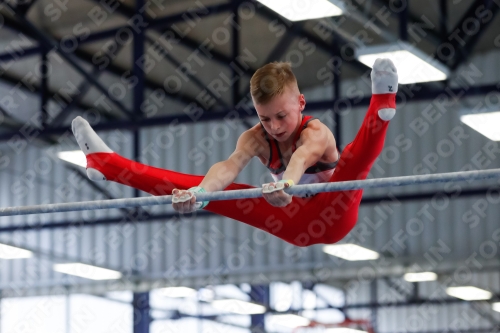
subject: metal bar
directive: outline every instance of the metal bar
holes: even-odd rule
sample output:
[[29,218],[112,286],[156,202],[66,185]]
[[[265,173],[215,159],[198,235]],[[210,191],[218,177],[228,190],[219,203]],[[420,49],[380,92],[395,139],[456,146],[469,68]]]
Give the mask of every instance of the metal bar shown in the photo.
[[[63,221],[48,223],[37,224],[29,223],[22,223],[15,225],[0,227],[0,233],[9,232],[16,232],[46,229],[56,229],[72,227],[79,227],[111,225],[125,223],[163,221],[177,218],[179,214],[175,212],[168,213],[145,215],[131,215],[124,217],[110,218],[106,218],[88,221],[80,219],[80,220]],[[395,195],[391,197],[387,196],[368,197],[361,200],[361,205],[373,205],[394,200],[401,202],[409,202],[421,200],[427,200],[431,199],[437,194],[444,194],[441,192],[432,191],[424,193]],[[478,189],[464,190],[458,194],[454,194],[450,199],[462,198],[467,197],[484,196],[492,188],[480,188]],[[203,210],[195,212],[197,217],[207,217],[212,216],[215,214]]]
[[[291,195],[307,195],[325,192],[346,191],[361,189],[387,187],[395,187],[420,184],[472,181],[500,178],[500,169],[492,169],[488,170],[468,171],[446,173],[427,175],[407,176],[387,178],[324,183],[304,185],[298,185],[284,190]],[[108,200],[102,200],[67,203],[12,207],[8,207],[0,209],[0,216],[10,216],[36,214],[103,209],[163,205],[172,203],[172,195],[157,196]],[[196,197],[196,201],[211,201],[245,199],[262,197],[262,188],[253,188],[255,189],[222,191],[209,193],[199,193]]]

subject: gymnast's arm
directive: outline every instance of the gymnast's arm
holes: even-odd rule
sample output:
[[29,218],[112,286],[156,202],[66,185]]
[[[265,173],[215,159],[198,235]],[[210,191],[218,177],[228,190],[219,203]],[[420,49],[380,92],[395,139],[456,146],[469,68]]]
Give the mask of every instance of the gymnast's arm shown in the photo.
[[291,180],[296,184],[299,182],[306,170],[308,168],[318,162],[325,154],[330,147],[336,148],[336,142],[334,137],[330,130],[325,125],[318,121],[314,121],[309,124],[307,128],[302,131],[300,138],[302,144],[296,150],[292,155],[290,160],[284,173],[282,179],[287,180]]
[[[235,150],[227,160],[216,163],[211,167],[197,188],[207,192],[221,191],[235,180],[238,175],[254,156],[258,156],[258,153],[263,147],[257,143],[255,129],[250,129],[243,133],[238,140]],[[175,202],[171,205],[175,210],[181,213],[188,213],[197,210],[195,194],[187,201]],[[175,197],[183,197],[188,190],[182,190],[174,189],[172,193]]]
[[[292,155],[282,178],[284,181],[291,180],[296,184],[300,181],[307,168],[315,164],[331,149],[336,147],[336,143],[333,135],[329,129],[323,124],[318,121],[314,121],[309,124],[307,128],[302,131],[300,138],[301,142],[301,146],[297,148]],[[268,193],[263,193],[263,196],[267,202],[276,207],[282,207],[286,206],[292,202],[292,196],[281,190]],[[268,184],[264,184],[266,187]]]
[[218,191],[222,190],[232,183],[253,157],[258,156],[259,152],[262,148],[255,136],[255,129],[250,129],[241,134],[237,142],[234,152],[230,155],[228,159],[214,164],[209,170],[199,186],[203,188],[208,192]]

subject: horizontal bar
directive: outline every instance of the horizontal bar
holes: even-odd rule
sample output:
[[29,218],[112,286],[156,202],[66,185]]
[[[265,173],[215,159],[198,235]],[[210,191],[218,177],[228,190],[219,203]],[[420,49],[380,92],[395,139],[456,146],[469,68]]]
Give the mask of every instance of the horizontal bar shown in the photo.
[[[178,217],[180,213],[174,212],[142,215],[138,217],[130,216],[108,217],[104,218],[87,220],[79,219],[54,222],[22,222],[11,225],[0,227],[0,233],[16,232],[49,229],[59,229],[75,227],[92,227],[106,225],[113,225],[125,223],[146,222],[152,222],[169,220]],[[443,191],[430,191],[418,193],[402,194],[371,197],[363,197],[361,201],[361,206],[378,204],[382,202],[407,202],[429,200],[433,198],[438,194],[443,194]],[[486,187],[471,189],[461,191],[452,195],[449,193],[444,192],[445,195],[448,194],[450,199],[467,198],[486,195],[492,188]],[[208,211],[201,210],[194,213],[198,217],[207,217],[215,215]]]
[[[500,178],[500,169],[492,169],[488,170],[467,171],[426,175],[419,175],[374,179],[337,182],[303,185],[299,185],[286,189],[287,194],[300,195],[315,194],[323,192],[345,191],[352,190],[372,188],[403,186],[421,184],[450,182],[471,181]],[[8,216],[77,211],[119,208],[130,208],[140,206],[148,206],[172,204],[172,195],[154,196],[148,197],[90,201],[39,205],[30,206],[8,207],[0,209],[0,216]],[[262,188],[252,188],[254,189],[221,191],[209,193],[199,193],[196,197],[196,201],[212,201],[257,198],[262,196]]]

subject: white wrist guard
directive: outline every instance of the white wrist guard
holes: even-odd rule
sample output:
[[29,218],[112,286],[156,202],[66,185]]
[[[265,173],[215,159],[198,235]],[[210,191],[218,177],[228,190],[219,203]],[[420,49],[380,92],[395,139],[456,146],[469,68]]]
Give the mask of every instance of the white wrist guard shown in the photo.
[[[198,193],[206,193],[206,191],[204,188],[197,186],[189,189],[188,190],[195,194]],[[197,209],[202,209],[206,207],[209,203],[209,201],[204,201],[202,202],[196,202],[196,204],[195,204]]]
[[[206,191],[204,188],[197,186],[198,187],[193,187],[187,190],[181,195],[180,196],[174,195],[172,199],[172,203],[181,203],[186,202],[191,200],[193,196],[194,195],[198,193],[206,193]],[[210,201],[204,201],[202,202],[196,202],[195,204],[195,208],[197,209],[201,209],[207,206],[209,202]]]

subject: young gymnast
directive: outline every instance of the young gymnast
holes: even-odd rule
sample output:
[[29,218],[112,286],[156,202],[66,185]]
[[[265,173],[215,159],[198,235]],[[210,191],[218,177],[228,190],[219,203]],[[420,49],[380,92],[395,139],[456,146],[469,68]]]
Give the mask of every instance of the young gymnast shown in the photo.
[[[371,167],[382,150],[389,121],[395,114],[395,100],[398,84],[397,71],[389,59],[376,59],[371,73],[372,85],[372,98],[363,122],[353,142],[347,145],[339,157],[334,136],[328,128],[318,120],[301,114],[306,104],[304,97],[299,91],[296,79],[287,63],[270,63],[257,70],[251,80],[251,94],[260,123],[241,134],[236,144],[236,149],[227,160],[214,164],[205,176],[190,175],[149,166],[127,159],[113,152],[96,134],[85,119],[76,117],[72,123],[72,130],[80,147],[87,157],[87,173],[90,179],[114,181],[156,195],[173,195],[173,209],[182,213],[203,209],[237,220],[263,230],[297,246],[308,246],[321,243],[328,244],[337,242],[346,236],[356,223],[362,190],[320,193],[309,198],[292,197],[282,190],[295,184],[343,181],[365,179]],[[275,182],[263,185],[263,199],[245,199],[196,203],[195,198],[197,193],[254,188],[248,185],[232,183],[253,157],[257,157],[270,170]]]

